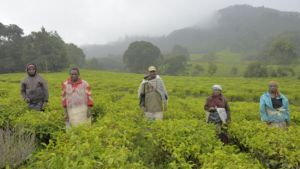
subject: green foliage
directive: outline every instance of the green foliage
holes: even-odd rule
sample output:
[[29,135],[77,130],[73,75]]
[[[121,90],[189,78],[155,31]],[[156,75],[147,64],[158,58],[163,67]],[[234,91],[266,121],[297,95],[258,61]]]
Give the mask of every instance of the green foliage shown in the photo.
[[197,61],[202,62],[212,62],[216,60],[217,59],[217,55],[214,53],[205,53],[201,59]]
[[215,74],[217,70],[217,65],[214,63],[209,61],[208,74],[211,76],[213,76],[214,72]]
[[99,63],[97,59],[95,58],[89,60],[88,61],[87,59],[83,67],[84,69],[91,70],[103,70],[103,65]]
[[234,76],[235,77],[238,73],[238,71],[236,67],[232,67],[231,72],[230,74]]
[[[19,94],[20,80],[27,74],[1,74],[0,79],[0,128],[9,123],[12,127],[24,126],[25,131],[36,135],[39,148],[32,155],[20,168],[161,168],[277,168],[299,168],[299,135],[300,113],[299,103],[300,97],[294,89],[300,85],[300,81],[290,78],[281,78],[276,80],[279,85],[279,90],[289,99],[292,125],[287,131],[268,127],[261,120],[258,112],[260,96],[268,90],[268,82],[275,79],[265,78],[256,79],[246,78],[221,78],[170,76],[162,76],[168,92],[169,98],[168,111],[164,112],[164,121],[155,121],[151,126],[147,126],[147,120],[143,115],[138,104],[137,89],[143,78],[142,74],[119,73],[84,70],[80,70],[81,77],[89,83],[94,103],[92,110],[92,126],[83,126],[74,127],[66,134],[63,118],[63,108],[61,104],[61,84],[69,77],[68,70],[62,73],[56,73],[40,74],[48,81],[50,96],[45,112],[28,111],[27,105]],[[214,84],[221,84],[223,88],[223,94],[228,99],[231,110],[232,123],[227,128],[229,135],[230,144],[225,146],[217,139],[215,127],[211,124],[205,123],[206,113],[203,107],[206,97],[212,93],[211,88]]]
[[175,44],[173,48],[171,53],[174,55],[178,56],[181,55],[185,56],[186,60],[187,61],[191,61],[190,55],[188,51],[187,47],[182,47],[181,45],[177,44]]
[[272,45],[269,50],[269,59],[273,59],[277,61],[278,64],[282,64],[284,67],[285,70],[286,68],[286,66],[292,62],[297,56],[294,50],[296,49],[296,46],[294,42],[285,39],[282,39],[275,41]]
[[0,61],[1,59],[0,66],[0,73],[19,72],[17,71],[24,70],[20,68],[24,66],[23,65],[21,61],[22,54],[23,40],[22,35],[24,34],[22,29],[16,25],[12,24],[8,25],[3,25],[0,21]]
[[262,62],[256,61],[252,62],[248,63],[248,64],[245,71],[244,76],[245,77],[265,77],[269,76],[267,74],[267,69],[260,63]]
[[150,66],[154,66],[158,67],[158,62],[161,56],[161,54],[160,49],[156,46],[149,42],[141,41],[140,42],[136,41],[131,43],[128,48],[125,52],[123,56],[123,64],[124,62],[126,68],[128,68],[131,72],[138,73],[147,72],[148,67]]
[[[85,57],[86,57],[81,48],[80,48],[76,45],[72,43],[68,43],[70,44],[65,44],[66,46],[71,59],[71,63],[78,65],[77,67],[82,67],[84,65],[85,61]],[[77,66],[72,66],[75,67]]]
[[56,31],[52,32],[48,32],[44,29],[46,28],[41,28],[41,31],[37,32],[33,32],[25,38],[23,50],[22,62],[25,64],[32,62],[39,66],[39,70],[46,71],[59,71],[65,68],[68,68],[70,64],[70,57],[68,53],[68,51],[63,41]]
[[171,57],[165,60],[164,66],[165,68],[165,74],[170,75],[179,75],[179,74],[184,72],[185,71],[186,61],[186,57],[182,55],[178,55],[180,56],[172,57]]
[[103,70],[107,71],[118,72],[128,72],[128,70],[124,69],[125,65],[123,63],[123,57],[120,55],[113,55],[111,54],[106,57],[101,58],[97,58],[98,62],[103,65]]

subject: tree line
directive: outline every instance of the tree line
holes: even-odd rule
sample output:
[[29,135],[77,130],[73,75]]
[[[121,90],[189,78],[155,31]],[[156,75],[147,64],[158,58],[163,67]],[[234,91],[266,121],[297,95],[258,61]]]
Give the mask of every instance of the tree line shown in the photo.
[[72,43],[65,43],[56,31],[52,31],[48,32],[43,26],[40,31],[36,32],[32,32],[28,35],[24,36],[23,30],[18,26],[14,24],[5,25],[0,22],[0,73],[9,73],[24,72],[27,63],[32,62],[37,63],[39,71],[46,72],[55,72],[60,71],[65,68],[74,67],[80,67],[84,66],[85,62],[85,55],[82,50],[76,45]]

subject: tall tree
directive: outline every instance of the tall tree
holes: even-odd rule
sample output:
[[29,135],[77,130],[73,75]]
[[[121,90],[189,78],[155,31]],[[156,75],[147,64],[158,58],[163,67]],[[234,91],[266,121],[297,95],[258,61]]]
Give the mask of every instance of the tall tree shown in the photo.
[[41,31],[37,32],[33,32],[29,35],[26,38],[24,43],[23,54],[23,62],[26,63],[30,62],[34,62],[39,66],[40,70],[53,71],[59,71],[65,68],[68,68],[70,64],[70,60],[69,55],[64,42],[63,41],[56,31],[54,32],[48,32],[44,29],[46,28],[41,28]]
[[253,62],[249,62],[244,73],[244,77],[265,77],[269,76],[267,74],[267,70],[259,61],[255,61]]
[[92,58],[92,59],[86,61],[83,67],[84,69],[93,70],[103,70],[103,65],[99,63],[97,59],[96,58]]
[[172,50],[172,54],[177,55],[175,56],[184,55],[186,57],[186,61],[191,61],[189,52],[188,51],[187,47],[182,47],[181,45],[177,44],[175,45],[174,46]]
[[235,77],[238,73],[238,71],[236,67],[232,67],[231,72],[230,74],[234,76]]
[[272,45],[269,50],[269,59],[275,59],[277,62],[278,63],[283,65],[285,70],[286,70],[286,66],[292,62],[297,56],[294,50],[296,49],[296,47],[295,43],[289,40],[284,39],[280,39],[276,41],[272,44]]
[[179,73],[183,73],[185,71],[186,61],[186,57],[183,55],[178,55],[180,56],[171,57],[165,60],[165,74],[170,75],[176,75],[174,76],[181,74]]
[[128,48],[125,52],[123,56],[123,63],[124,63],[126,68],[127,68],[131,71],[129,72],[140,73],[144,73],[146,72],[148,67],[151,66],[156,66],[156,68],[159,64],[158,62],[160,58],[161,57],[162,57],[160,49],[156,46],[149,42],[143,41],[137,41],[132,43],[131,43]]
[[22,53],[23,39],[22,35],[24,34],[22,29],[16,25],[12,24],[8,25],[4,25],[0,22],[0,60],[1,58],[0,67],[0,73],[17,72],[24,69],[21,62]]
[[80,67],[82,67],[84,65],[85,61],[85,57],[86,57],[84,53],[83,54],[83,50],[76,45],[72,43],[68,43],[70,44],[66,44],[67,49],[70,56],[71,62],[72,63],[79,66]]
[[217,70],[217,65],[214,63],[209,61],[208,74],[211,76],[213,76],[214,72],[215,74]]

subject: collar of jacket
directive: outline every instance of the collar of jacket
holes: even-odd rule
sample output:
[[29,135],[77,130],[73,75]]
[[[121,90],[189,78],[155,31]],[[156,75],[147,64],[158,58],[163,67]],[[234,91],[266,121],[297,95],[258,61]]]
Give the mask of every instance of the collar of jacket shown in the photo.
[[[78,81],[74,84],[78,84],[82,83],[82,79],[80,78],[78,78]],[[73,84],[71,78],[68,78],[67,82],[68,80],[68,84]]]

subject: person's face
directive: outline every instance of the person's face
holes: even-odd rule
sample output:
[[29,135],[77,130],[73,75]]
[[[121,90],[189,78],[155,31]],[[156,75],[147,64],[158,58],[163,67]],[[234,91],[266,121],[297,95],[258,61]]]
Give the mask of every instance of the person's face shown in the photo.
[[[30,74],[31,76],[35,75],[36,71],[35,69],[32,68],[28,69],[29,76]],[[33,65],[28,65],[31,66],[35,66]]]
[[278,87],[277,84],[275,84],[271,83],[270,85],[269,83],[269,91],[272,92],[276,92]]
[[213,94],[217,96],[221,94],[221,91],[219,89],[215,89],[213,92]]
[[155,78],[156,76],[156,71],[149,71],[149,74],[151,78]]
[[72,82],[77,82],[78,80],[78,76],[79,78],[80,72],[79,74],[77,70],[71,70],[70,75],[70,79],[71,77]]

